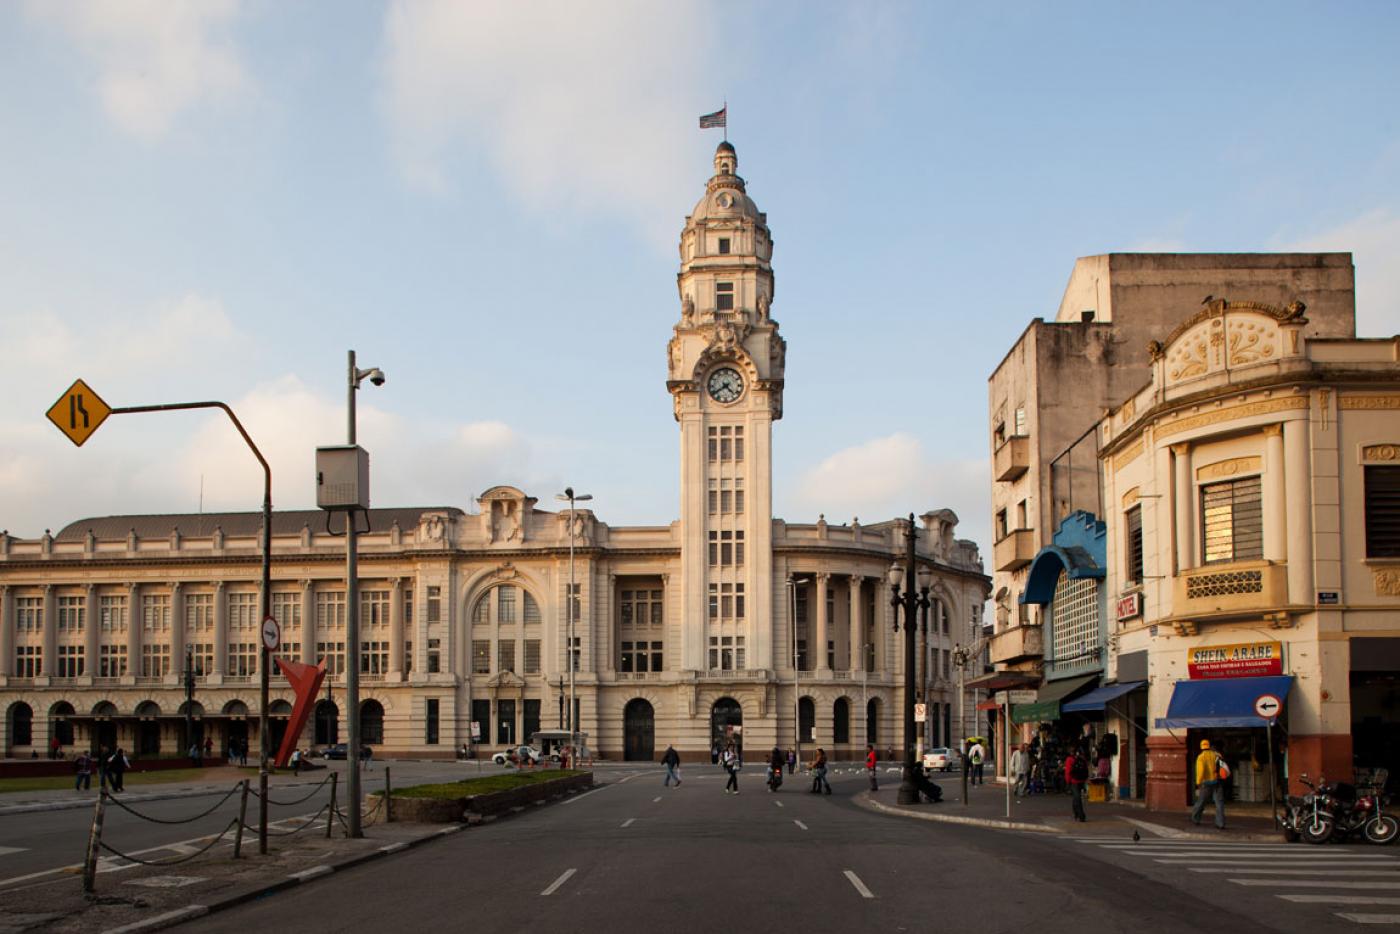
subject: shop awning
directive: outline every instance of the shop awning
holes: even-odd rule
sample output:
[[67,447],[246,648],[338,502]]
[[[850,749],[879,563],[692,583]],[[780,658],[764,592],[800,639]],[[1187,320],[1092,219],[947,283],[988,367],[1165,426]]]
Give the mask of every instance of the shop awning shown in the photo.
[[1012,722],[1016,724],[1058,720],[1062,709],[1061,702],[1065,699],[1073,696],[1097,681],[1099,675],[1090,675],[1047,683],[1039,690],[1036,703],[1013,705],[1011,711]]
[[1136,681],[1117,684],[1106,685],[1089,692],[1080,697],[1062,704],[1062,712],[1078,712],[1103,711],[1108,703],[1146,685],[1147,681]]
[[966,680],[964,687],[989,691],[993,691],[1022,688],[1039,683],[1040,677],[1026,673],[1011,671],[999,671],[990,673],[974,678]]
[[995,710],[999,709],[1000,705],[993,699],[989,699],[978,703],[976,709],[980,711]]
[[1270,722],[1255,712],[1255,703],[1260,698],[1268,694],[1284,702],[1293,681],[1293,676],[1271,676],[1269,677],[1202,679],[1178,681],[1175,686],[1166,717],[1156,719],[1156,728],[1185,728],[1264,727]]

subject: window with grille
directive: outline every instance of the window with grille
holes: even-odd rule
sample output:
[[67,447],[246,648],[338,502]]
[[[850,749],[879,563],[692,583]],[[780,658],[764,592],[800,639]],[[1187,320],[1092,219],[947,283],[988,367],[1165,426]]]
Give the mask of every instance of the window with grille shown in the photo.
[[258,668],[258,643],[241,642],[229,644],[227,655],[227,673],[230,677],[241,678],[250,678],[257,674]]
[[527,639],[524,643],[524,674],[538,674],[541,670],[541,639]]
[[128,659],[127,647],[123,645],[103,645],[99,647],[98,672],[98,678],[118,678],[126,675],[127,671]]
[[539,624],[542,622],[542,615],[538,603],[528,591],[524,591],[522,595],[523,597],[523,620],[526,625]]
[[472,640],[472,674],[490,674],[490,640]]
[[1061,571],[1050,609],[1051,641],[1053,652],[1052,661],[1057,668],[1092,667],[1097,663],[1092,651],[1098,646],[1099,620],[1098,580],[1093,578],[1071,579],[1066,572]]
[[1128,510],[1125,520],[1126,576],[1129,582],[1136,584],[1143,582],[1143,537],[1141,519],[1141,506]]
[[258,627],[258,606],[260,594],[254,592],[234,592],[227,595],[227,613],[229,631],[252,630]]
[[387,673],[389,666],[389,643],[385,641],[366,641],[361,643],[361,651],[360,670],[362,674],[379,677]]
[[346,621],[345,596],[344,591],[318,591],[315,596],[316,628],[323,631],[328,631],[334,629],[344,629]]
[[57,602],[58,632],[66,632],[79,633],[84,630],[85,620],[85,598],[81,596],[59,596]]
[[722,311],[734,309],[734,284],[731,282],[717,282],[715,287],[716,293],[716,309]]
[[171,615],[171,599],[169,595],[163,594],[142,595],[142,621],[143,631],[147,633],[166,632],[170,631]]
[[125,632],[127,628],[127,597],[119,595],[101,596],[99,600],[100,629],[104,632]]
[[1364,467],[1366,552],[1368,558],[1400,557],[1400,466],[1383,465]]
[[57,668],[57,678],[76,678],[85,675],[85,655],[84,646],[78,645],[59,645],[58,649]]
[[301,594],[294,592],[274,592],[271,599],[272,613],[284,632],[290,629],[299,629],[301,625]]
[[516,587],[505,585],[496,588],[498,604],[497,609],[497,622],[503,624],[516,623]]
[[15,676],[19,678],[33,678],[42,676],[42,646],[21,645],[15,647]]
[[390,591],[377,589],[360,591],[360,621],[362,626],[376,628],[388,626],[390,611]]
[[187,646],[187,651],[194,674],[200,677],[205,676],[213,672],[214,653],[214,647],[212,643],[194,643]]
[[427,621],[429,624],[441,622],[441,586],[429,586],[427,589],[427,603],[426,607]]
[[1203,554],[1205,563],[1224,562],[1262,558],[1262,515],[1261,478],[1255,477],[1207,485],[1201,488]]
[[142,645],[141,676],[145,678],[163,677],[169,674],[171,670],[171,646],[167,644],[155,644],[147,643]]
[[506,671],[515,672],[515,645],[514,641],[502,641],[498,643],[498,671]]
[[43,632],[43,597],[16,597],[15,602],[16,629],[20,632]]
[[186,594],[184,605],[186,632],[212,632],[214,624],[214,594]]

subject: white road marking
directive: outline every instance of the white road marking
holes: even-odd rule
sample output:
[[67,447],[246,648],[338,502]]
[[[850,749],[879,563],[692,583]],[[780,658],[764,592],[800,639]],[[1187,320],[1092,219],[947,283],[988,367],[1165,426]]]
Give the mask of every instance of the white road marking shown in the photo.
[[1362,904],[1377,905],[1400,905],[1400,898],[1377,896],[1359,896],[1318,894],[1284,894],[1276,897],[1289,901],[1303,903],[1329,903],[1358,905]]
[[333,873],[334,870],[329,865],[319,865],[302,871],[290,874],[289,878],[294,878],[301,882],[305,882],[315,878]]
[[394,844],[383,846],[379,848],[381,852],[387,853],[393,853],[407,848],[408,844],[405,842],[399,842]]
[[653,799],[653,803],[657,803],[661,801],[662,800],[662,796],[657,796],[657,797]]
[[783,803],[779,801],[774,801],[775,805],[780,808],[781,808],[785,807]]
[[570,804],[603,790],[610,786],[604,785],[605,786],[598,787],[561,802],[561,806]]
[[108,929],[107,934],[127,934],[127,932],[134,932],[159,929],[170,925],[177,920],[186,920],[201,917],[207,914],[209,910],[205,905],[191,905],[179,909],[116,928]]
[[[1220,866],[1237,865],[1246,866],[1267,863],[1284,866],[1295,865],[1319,865],[1316,861],[1310,862],[1306,860],[1283,860],[1271,855],[1248,861],[1244,856],[1229,855],[1210,860],[1211,864]],[[1331,865],[1344,865],[1359,868],[1378,868],[1389,867],[1400,868],[1395,860],[1382,857],[1336,857],[1326,861]],[[1154,862],[1166,865],[1200,865],[1201,861],[1200,857],[1192,859],[1155,859]]]
[[1347,881],[1331,880],[1267,879],[1228,879],[1231,883],[1247,886],[1326,886],[1341,889],[1366,889],[1370,890],[1379,889],[1400,891],[1400,881]]
[[852,870],[847,869],[842,872],[864,899],[871,899],[876,898],[871,891]]
[[1240,863],[1233,863],[1219,866],[1191,868],[1191,871],[1199,873],[1249,873],[1259,875],[1339,876],[1372,876],[1400,878],[1400,869],[1369,869],[1365,868],[1323,869],[1307,869],[1297,868],[1285,869],[1263,868],[1249,868],[1254,864]]
[[636,818],[628,818],[621,826],[622,828],[626,828],[636,821]]
[[1400,914],[1372,914],[1350,913],[1338,913],[1337,916],[1357,923],[1392,924],[1400,924]]
[[566,871],[544,890],[539,894],[542,896],[548,896],[552,894],[577,872],[576,868],[571,868]]
[[12,847],[0,846],[0,856],[4,856],[10,854],[24,852],[26,848]]
[[805,823],[800,820],[794,819],[794,823],[801,829],[805,831],[810,829]]

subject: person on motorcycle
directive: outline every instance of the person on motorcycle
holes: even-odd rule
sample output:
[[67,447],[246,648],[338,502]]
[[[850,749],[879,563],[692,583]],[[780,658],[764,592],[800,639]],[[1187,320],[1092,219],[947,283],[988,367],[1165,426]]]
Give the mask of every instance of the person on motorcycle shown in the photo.
[[786,759],[784,752],[779,746],[775,745],[771,751],[768,767],[768,782],[770,791],[776,791],[782,782],[782,774]]
[[1215,825],[1218,830],[1225,830],[1225,791],[1224,782],[1221,776],[1221,758],[1211,747],[1209,740],[1202,740],[1200,744],[1200,752],[1196,760],[1197,799],[1190,815],[1193,824],[1199,825],[1207,802],[1213,797],[1215,802]]

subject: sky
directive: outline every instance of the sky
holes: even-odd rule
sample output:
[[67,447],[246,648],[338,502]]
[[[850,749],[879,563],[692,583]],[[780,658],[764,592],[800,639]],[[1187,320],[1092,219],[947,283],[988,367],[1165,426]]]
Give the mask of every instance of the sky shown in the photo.
[[697,117],[726,104],[740,171],[774,232],[774,314],[788,343],[784,418],[774,426],[774,513],[792,522],[872,522],[948,506],[990,557],[988,375],[1034,316],[1053,318],[1075,258],[1109,251],[1353,251],[1361,337],[1400,333],[1400,5],[1388,2],[1302,3],[575,2],[37,0],[0,4],[0,336],[7,372],[0,400],[0,528],[30,538],[90,515],[258,509],[262,473],[223,416],[200,413],[114,416],[79,450],[42,413],[80,376],[111,406],[217,399],[230,403],[273,465],[277,508],[314,506],[313,447],[345,442],[346,350],[388,377],[359,391],[359,440],[371,454],[374,505],[474,505],[495,484],[517,485],[549,508],[564,485],[592,494],[599,519],[614,525],[667,525],[679,515],[679,435],[665,385],[665,347],[677,318],[678,233],[708,179],[719,131],[697,129]]

